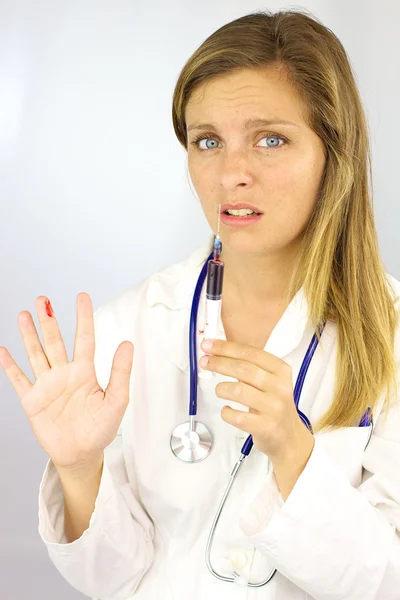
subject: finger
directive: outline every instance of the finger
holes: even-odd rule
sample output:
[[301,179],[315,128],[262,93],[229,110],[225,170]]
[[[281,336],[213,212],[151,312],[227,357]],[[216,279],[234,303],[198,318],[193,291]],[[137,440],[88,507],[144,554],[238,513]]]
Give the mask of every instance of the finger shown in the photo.
[[253,363],[242,360],[217,356],[210,356],[207,365],[207,369],[221,374],[233,377],[261,391],[268,391],[272,383],[274,376],[270,373],[261,368]]
[[92,302],[90,296],[86,293],[83,292],[78,294],[76,302],[77,326],[75,339],[73,360],[88,361],[94,362],[95,346],[94,321]]
[[236,383],[226,382],[219,383],[216,387],[215,392],[216,396],[220,398],[233,401],[248,407],[251,410],[258,412],[266,411],[266,400],[265,393],[261,392],[253,387],[243,383],[240,381]]
[[133,360],[133,344],[128,341],[123,341],[118,347],[115,353],[113,361],[109,383],[107,387],[106,392],[119,401],[124,404],[127,404],[129,399],[129,388],[131,372]]
[[260,415],[247,412],[240,411],[232,408],[228,406],[224,406],[221,411],[221,416],[224,421],[238,428],[247,433],[251,433],[254,437],[259,433],[261,426],[262,420]]
[[31,314],[27,311],[22,311],[18,316],[19,328],[31,367],[36,379],[40,377],[43,373],[48,371],[50,367],[47,357],[44,351],[36,328]]
[[8,351],[5,347],[0,347],[0,364],[8,377],[21,401],[26,394],[30,391],[33,385],[16,363]]
[[257,347],[241,343],[222,340],[218,339],[214,339],[212,348],[205,352],[215,355],[223,356],[229,358],[233,358],[252,363],[264,370],[277,375],[287,363],[278,357]]
[[51,367],[57,365],[66,364],[68,361],[67,353],[65,347],[50,301],[46,296],[39,296],[35,303],[38,316],[42,331],[43,339],[43,343],[48,362]]

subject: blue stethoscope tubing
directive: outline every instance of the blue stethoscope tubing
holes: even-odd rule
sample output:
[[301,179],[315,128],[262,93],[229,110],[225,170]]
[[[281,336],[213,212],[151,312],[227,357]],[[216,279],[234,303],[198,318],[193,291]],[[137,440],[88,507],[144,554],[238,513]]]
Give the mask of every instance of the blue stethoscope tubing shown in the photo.
[[[232,578],[218,574],[211,565],[211,549],[217,525],[222,511],[236,477],[246,458],[250,453],[253,447],[253,436],[249,434],[242,448],[240,457],[232,471],[229,482],[218,508],[211,527],[206,548],[206,563],[209,570],[219,580],[255,588],[262,587],[271,580],[277,569],[273,569],[266,579],[257,583],[249,583],[234,570]],[[190,397],[189,414],[193,419],[197,414],[197,383],[198,375],[196,350],[197,332],[197,319],[199,303],[203,286],[207,275],[208,262],[214,257],[212,251],[202,268],[194,292],[190,316],[189,335],[190,377]],[[318,343],[318,338],[315,332],[305,355],[297,377],[294,389],[294,400],[299,417],[313,434],[311,423],[305,414],[300,410],[298,406],[305,378]],[[366,426],[371,425],[369,437],[366,448],[372,435],[373,425],[372,412],[369,407],[361,420],[359,426]],[[326,323],[317,329],[321,337]]]
[[[213,253],[211,253],[202,268],[194,292],[190,316],[189,337],[190,377],[190,392],[189,415],[196,416],[197,412],[197,388],[198,374],[196,345],[197,335],[197,321],[198,309],[202,290],[207,273],[207,267],[208,263],[213,257]],[[312,426],[306,415],[298,408],[301,393],[307,372],[318,343],[318,336],[314,334],[305,356],[298,375],[294,389],[294,400],[299,417],[313,434]],[[241,453],[248,456],[253,446],[252,436],[249,435],[242,448]],[[366,426],[371,424],[372,420],[371,410],[369,407],[361,420],[359,426]],[[326,324],[325,322],[319,328],[319,335],[321,336]]]

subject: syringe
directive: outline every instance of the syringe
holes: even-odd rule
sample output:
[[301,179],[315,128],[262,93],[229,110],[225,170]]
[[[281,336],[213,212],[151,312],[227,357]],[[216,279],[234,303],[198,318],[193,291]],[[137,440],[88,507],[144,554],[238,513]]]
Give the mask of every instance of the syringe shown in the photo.
[[218,218],[217,231],[217,235],[214,243],[213,254],[213,260],[219,261],[222,248],[222,244],[219,236],[220,226],[220,213],[221,205],[219,205]]
[[[224,268],[224,263],[220,257],[222,249],[222,244],[219,236],[220,218],[220,211],[221,205],[219,205],[219,213],[217,235],[214,243],[213,254],[213,258],[208,262],[207,271],[206,297],[204,339],[215,339],[218,335],[219,324],[221,316],[222,296]],[[212,371],[202,369],[199,365],[198,376],[204,379],[208,379],[212,377]],[[203,351],[200,357],[205,355]]]

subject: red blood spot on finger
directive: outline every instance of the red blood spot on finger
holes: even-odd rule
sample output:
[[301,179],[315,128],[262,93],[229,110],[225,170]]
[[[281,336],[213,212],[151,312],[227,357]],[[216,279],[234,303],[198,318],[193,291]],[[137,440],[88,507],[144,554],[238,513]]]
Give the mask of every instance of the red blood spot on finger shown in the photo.
[[50,317],[54,317],[54,312],[51,305],[50,300],[47,299],[45,302],[45,306],[47,315]]

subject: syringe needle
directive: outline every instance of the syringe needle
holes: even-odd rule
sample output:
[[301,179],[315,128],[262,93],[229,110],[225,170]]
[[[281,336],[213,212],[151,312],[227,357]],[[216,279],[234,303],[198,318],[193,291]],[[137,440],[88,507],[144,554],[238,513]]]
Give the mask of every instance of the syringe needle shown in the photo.
[[221,241],[219,236],[220,226],[220,214],[221,204],[219,204],[218,217],[217,234],[214,245],[214,249],[213,256],[214,260],[219,260],[220,255],[221,251]]

